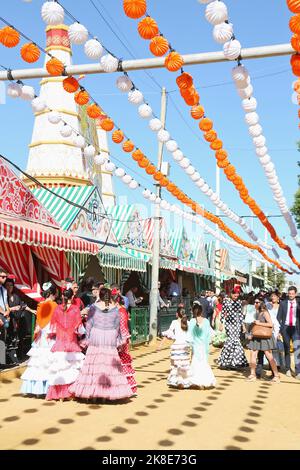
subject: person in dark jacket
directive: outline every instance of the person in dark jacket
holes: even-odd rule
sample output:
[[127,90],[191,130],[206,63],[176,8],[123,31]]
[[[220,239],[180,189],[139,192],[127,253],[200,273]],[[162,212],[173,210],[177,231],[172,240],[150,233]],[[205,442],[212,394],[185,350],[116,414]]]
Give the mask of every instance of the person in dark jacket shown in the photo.
[[300,380],[300,359],[299,355],[300,351],[300,306],[296,298],[297,289],[294,285],[288,288],[288,299],[281,302],[278,310],[277,319],[280,325],[280,330],[283,340],[285,353],[286,373],[287,376],[292,376],[291,368],[290,349],[290,343],[292,340],[294,351],[296,380]]
[[203,316],[205,318],[206,318],[211,322],[213,314],[213,309],[206,297],[206,292],[204,291],[202,291],[199,298],[198,299],[194,301],[194,305],[196,301],[197,302],[202,306]]

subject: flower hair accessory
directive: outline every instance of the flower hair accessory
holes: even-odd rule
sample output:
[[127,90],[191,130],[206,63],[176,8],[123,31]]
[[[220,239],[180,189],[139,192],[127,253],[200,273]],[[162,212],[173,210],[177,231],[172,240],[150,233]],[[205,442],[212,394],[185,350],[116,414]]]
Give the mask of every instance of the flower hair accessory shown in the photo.
[[52,283],[50,282],[45,282],[42,286],[43,291],[47,291],[52,285]]
[[113,288],[115,289],[112,289],[111,294],[113,295],[117,295],[118,293],[118,292],[117,288]]

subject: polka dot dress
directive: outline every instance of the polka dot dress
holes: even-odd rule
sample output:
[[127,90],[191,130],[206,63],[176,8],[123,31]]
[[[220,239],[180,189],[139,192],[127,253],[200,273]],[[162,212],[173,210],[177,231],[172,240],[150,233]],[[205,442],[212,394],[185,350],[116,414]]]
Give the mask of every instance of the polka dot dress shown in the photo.
[[223,305],[221,315],[221,322],[225,324],[225,328],[227,339],[221,352],[218,362],[219,366],[226,368],[247,367],[248,363],[240,340],[243,320],[242,307],[241,300],[234,301],[230,299],[225,299]]

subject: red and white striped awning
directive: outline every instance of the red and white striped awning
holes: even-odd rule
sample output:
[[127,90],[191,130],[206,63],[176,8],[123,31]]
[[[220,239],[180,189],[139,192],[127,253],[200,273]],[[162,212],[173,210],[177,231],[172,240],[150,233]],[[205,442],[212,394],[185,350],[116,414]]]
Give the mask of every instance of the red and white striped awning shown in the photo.
[[52,248],[56,250],[71,251],[81,253],[97,254],[99,251],[99,246],[94,243],[86,241],[77,237],[72,236],[61,230],[20,219],[0,213],[0,239],[9,242],[25,244],[31,246],[48,248]]

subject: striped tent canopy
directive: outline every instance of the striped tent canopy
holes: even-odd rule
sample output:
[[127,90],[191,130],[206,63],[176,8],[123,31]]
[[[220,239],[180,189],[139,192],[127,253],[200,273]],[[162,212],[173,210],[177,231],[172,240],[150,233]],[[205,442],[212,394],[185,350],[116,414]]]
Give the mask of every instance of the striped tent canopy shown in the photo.
[[207,259],[203,250],[203,246],[205,246],[201,244],[201,236],[194,235],[190,238],[188,237],[184,226],[178,226],[175,230],[171,231],[171,241],[173,245],[175,253],[178,258],[178,269],[185,271],[191,272],[197,274],[206,274],[208,269]]
[[[177,270],[177,259],[168,231],[165,220],[161,218],[160,223],[160,259],[159,261],[161,269],[173,270]],[[144,232],[150,248],[153,249],[154,239],[154,218],[144,220]]]
[[146,262],[150,261],[151,255],[151,250],[145,236],[144,230],[144,226],[141,215],[134,205],[117,205],[107,207],[107,213],[112,217],[112,227],[121,250],[130,255]]
[[221,248],[220,251],[220,265],[221,271],[228,272],[232,273],[232,270],[229,252],[226,248]]

